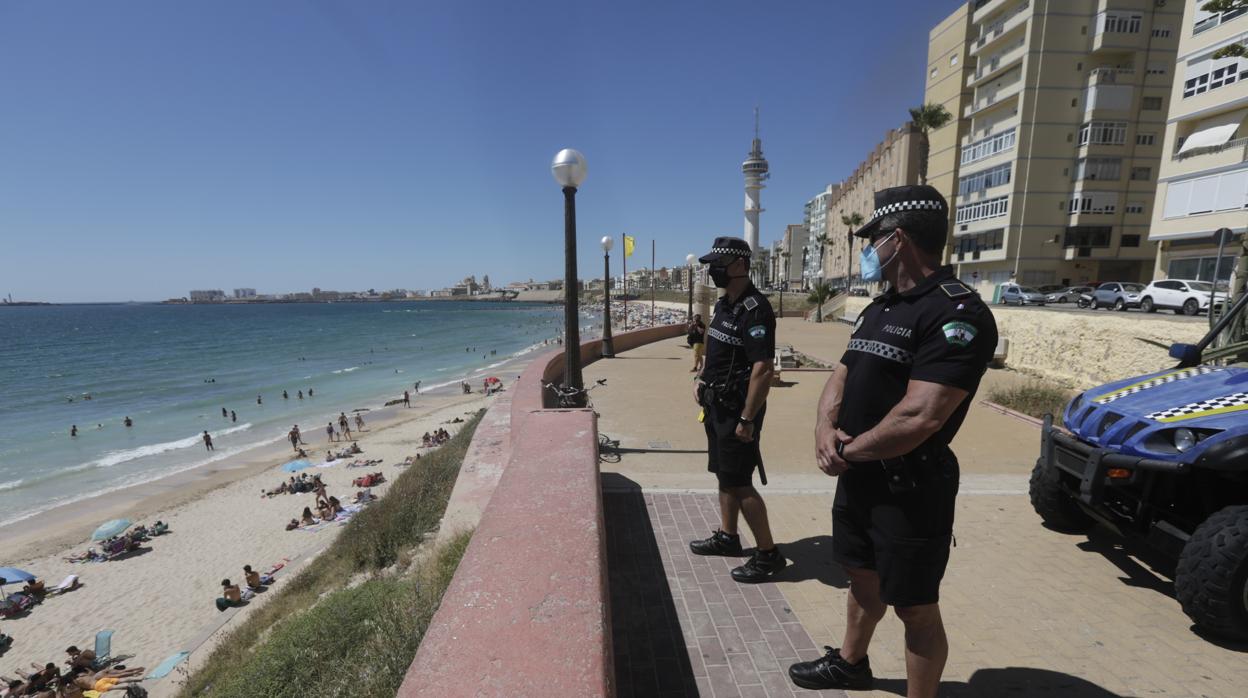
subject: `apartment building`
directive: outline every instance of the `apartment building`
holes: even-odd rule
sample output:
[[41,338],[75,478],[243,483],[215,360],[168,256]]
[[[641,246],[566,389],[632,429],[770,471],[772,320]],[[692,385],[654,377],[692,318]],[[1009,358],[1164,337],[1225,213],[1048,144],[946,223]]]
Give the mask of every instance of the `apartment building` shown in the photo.
[[[924,104],[941,104],[953,118],[945,126],[929,131],[928,183],[944,194],[950,203],[949,220],[950,231],[954,230],[955,209],[953,195],[956,191],[962,141],[969,129],[971,119],[964,117],[965,105],[970,103],[973,93],[975,61],[970,58],[968,38],[970,29],[971,6],[964,3],[930,31]],[[947,263],[954,250],[954,239],[951,235],[945,257]]]
[[[861,249],[860,241],[851,238],[850,229],[840,221],[843,215],[861,214],[864,221],[869,220],[874,207],[874,193],[879,189],[918,183],[919,159],[919,131],[912,123],[907,122],[900,127],[889,131],[884,138],[848,178],[833,186],[833,195],[828,199],[825,221],[829,240],[820,266],[821,276],[830,281],[835,288],[845,287],[847,274],[851,285],[855,285],[860,274],[858,256]],[[818,248],[812,230],[811,247]]]
[[823,278],[823,257],[825,248],[814,241],[821,236],[829,234],[828,219],[828,203],[836,195],[838,185],[830,184],[818,194],[805,203],[803,224],[808,234],[808,242],[803,257],[803,278],[808,284],[817,279]]
[[[1155,273],[1157,277],[1208,280],[1229,280],[1239,246],[1230,244],[1242,238],[1248,228],[1248,57],[1212,57],[1221,49],[1235,43],[1248,44],[1248,8],[1215,14],[1199,9],[1205,0],[1184,0],[1182,21],[1174,27],[1180,40],[1164,140],[1159,182],[1149,238],[1160,244]],[[1226,241],[1227,254],[1218,268],[1216,230],[1229,228],[1235,235]]]
[[[946,176],[940,180],[953,211],[951,260],[963,282],[990,286],[1012,280],[1030,285],[1076,283],[1100,280],[1147,280],[1152,274],[1157,247],[1148,237],[1183,8],[1179,3],[1153,0],[972,0],[966,8],[970,11],[966,61],[974,66],[964,80],[970,94],[962,104],[956,179]],[[953,98],[954,89],[928,79],[928,101]],[[940,55],[945,37],[934,32],[928,55]],[[957,24],[956,13],[941,24]]]

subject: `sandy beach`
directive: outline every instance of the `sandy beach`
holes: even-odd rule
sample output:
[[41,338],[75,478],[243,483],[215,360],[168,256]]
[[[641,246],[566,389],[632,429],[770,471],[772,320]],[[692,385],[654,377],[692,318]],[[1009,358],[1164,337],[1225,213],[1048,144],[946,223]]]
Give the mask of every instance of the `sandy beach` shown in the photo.
[[[36,575],[50,587],[69,574],[79,575],[82,587],[61,596],[50,596],[23,617],[0,621],[0,630],[14,638],[13,645],[0,658],[0,675],[13,676],[17,667],[27,670],[32,662],[64,661],[66,646],[91,647],[97,630],[113,629],[112,654],[126,656],[127,666],[152,668],[177,651],[192,651],[191,664],[205,657],[226,626],[265,602],[261,593],[245,607],[220,613],[214,606],[222,578],[241,583],[243,564],[261,570],[285,562],[277,583],[306,564],[344,528],[336,522],[310,530],[284,531],[285,523],[315,502],[314,494],[282,494],[267,499],[260,494],[290,476],[279,469],[293,454],[285,441],[192,471],[55,510],[0,530],[0,561]],[[429,452],[421,446],[421,435],[440,426],[455,434],[461,426],[451,420],[468,417],[494,400],[481,394],[479,383],[470,395],[461,394],[457,385],[413,397],[412,408],[378,408],[365,413],[366,430],[355,435],[366,459],[383,459],[382,465],[347,469],[348,459],[303,471],[321,476],[330,494],[347,503],[357,490],[350,481],[366,473],[380,471],[391,481],[404,469],[398,466],[407,456]],[[89,548],[91,531],[102,521],[122,516],[149,525],[159,518],[170,525],[170,533],[145,543],[141,551],[123,559],[100,563],[70,563],[62,558]],[[322,430],[306,429],[304,436],[312,463],[323,463],[327,444]],[[526,356],[494,371],[508,388],[527,362]],[[163,680],[144,684],[153,695],[170,695],[176,688],[177,672]],[[389,484],[373,487],[373,493],[384,496]],[[342,405],[337,409],[348,412],[363,405]]]

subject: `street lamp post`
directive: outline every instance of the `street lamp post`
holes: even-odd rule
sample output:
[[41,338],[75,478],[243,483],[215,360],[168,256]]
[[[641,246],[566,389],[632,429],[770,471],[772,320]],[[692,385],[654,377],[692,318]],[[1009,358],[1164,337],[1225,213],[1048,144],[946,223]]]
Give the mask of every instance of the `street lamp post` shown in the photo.
[[604,252],[604,319],[602,341],[602,358],[613,358],[613,344],[611,326],[610,293],[610,278],[609,253],[613,246],[613,237],[605,236],[601,238],[601,246]]
[[686,257],[688,271],[687,275],[688,297],[687,321],[692,323],[693,317],[693,264],[696,258],[693,254],[688,254]]
[[582,407],[586,405],[580,361],[578,285],[576,251],[576,226],[575,195],[579,186],[587,174],[587,167],[584,155],[573,149],[563,149],[555,155],[551,167],[553,176],[562,189],[565,201],[565,317],[564,348],[565,358],[564,389],[573,393],[565,402],[574,407]]

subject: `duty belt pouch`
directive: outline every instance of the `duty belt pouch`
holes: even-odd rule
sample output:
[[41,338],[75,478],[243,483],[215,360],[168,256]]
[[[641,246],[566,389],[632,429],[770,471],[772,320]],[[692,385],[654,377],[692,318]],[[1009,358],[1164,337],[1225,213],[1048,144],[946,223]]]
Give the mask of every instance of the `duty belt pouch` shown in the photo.
[[880,461],[885,473],[890,492],[897,494],[908,493],[917,489],[917,482],[912,468],[907,462],[907,457],[899,457]]

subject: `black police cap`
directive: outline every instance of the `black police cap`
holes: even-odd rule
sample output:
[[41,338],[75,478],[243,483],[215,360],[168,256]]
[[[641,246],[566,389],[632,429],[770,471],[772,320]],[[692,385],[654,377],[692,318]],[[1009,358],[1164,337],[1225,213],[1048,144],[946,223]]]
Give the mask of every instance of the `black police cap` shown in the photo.
[[700,263],[709,264],[719,261],[730,262],[738,258],[750,259],[751,255],[751,250],[748,244],[743,239],[734,237],[717,237],[713,243],[711,251],[699,258]]
[[936,211],[948,217],[948,204],[942,195],[933,187],[926,185],[906,185],[881,190],[874,193],[874,210],[869,221],[853,235],[858,237],[869,238],[876,230],[881,219],[888,215],[908,211]]

